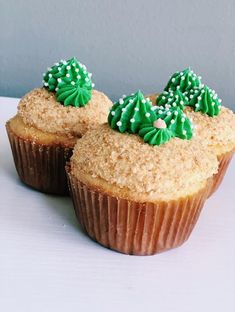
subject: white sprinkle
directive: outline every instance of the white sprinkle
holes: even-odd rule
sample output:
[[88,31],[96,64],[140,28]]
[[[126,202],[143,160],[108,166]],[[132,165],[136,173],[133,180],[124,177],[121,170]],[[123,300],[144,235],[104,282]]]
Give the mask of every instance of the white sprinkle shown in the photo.
[[115,111],[111,111],[111,115],[114,116],[115,115]]
[[119,104],[123,104],[124,102],[124,100],[123,99],[119,99]]
[[151,101],[150,100],[149,96],[148,98],[146,98],[147,101]]
[[134,108],[135,111],[139,111],[139,108],[137,107]]
[[74,63],[72,63],[72,66],[75,67],[77,65]]
[[164,96],[162,96],[163,101],[166,97]]
[[123,109],[122,107],[122,112],[125,112],[126,110],[125,106]]
[[77,75],[77,79],[81,79],[81,76],[79,75]]
[[55,89],[56,93],[59,89],[57,86]]
[[133,119],[132,117],[130,120],[131,123],[134,123],[135,121],[134,117]]
[[65,61],[66,60],[62,61],[63,65],[66,65],[68,63]]
[[181,79],[181,80],[185,80],[185,79],[184,75]]
[[43,73],[43,77],[47,76],[46,75],[46,73]]
[[70,70],[71,68],[71,66],[69,65],[65,67],[67,68],[65,69]]
[[150,113],[147,112],[145,115],[146,117],[150,117]]
[[44,82],[44,86],[48,86],[48,83],[46,82]]
[[52,74],[50,72],[48,76],[49,76],[50,79],[52,76]]
[[161,114],[164,112],[161,110],[159,110],[158,113]]
[[194,105],[197,107],[199,107],[199,104],[197,103]]
[[202,101],[202,97],[200,95],[197,99],[200,101],[201,99]]
[[170,121],[171,123],[172,124],[176,121],[173,119]]
[[172,82],[174,83],[175,82],[175,78],[172,78]]
[[180,86],[177,86],[177,89],[180,89]]
[[176,96],[175,94],[175,98],[178,99],[179,97],[178,93]]
[[85,79],[86,82],[89,82],[89,78],[87,76]]
[[174,107],[178,106],[177,105],[175,102],[171,105]]
[[159,107],[155,106],[152,106],[154,107],[151,107],[152,112],[153,111],[157,109]]
[[130,98],[129,103],[133,103],[134,102],[132,98],[131,100]]
[[186,130],[183,130],[182,132],[185,136],[187,132],[186,131]]
[[175,111],[174,114],[175,115],[177,116],[178,115],[178,111]]
[[213,99],[217,99],[217,95],[215,95],[214,94]]
[[61,71],[61,67],[58,67],[58,71]]
[[146,101],[145,99],[141,99],[143,100],[141,101],[143,104],[147,102]]
[[167,116],[170,116],[171,114],[171,112],[169,110],[167,113]]
[[189,80],[188,85],[191,85],[191,82]]
[[57,66],[59,66],[59,63],[57,62],[54,64]]
[[73,81],[71,81],[71,85],[75,85],[75,82]]
[[79,72],[79,68],[76,68],[75,71],[78,72]]
[[95,83],[92,83],[92,88],[96,87],[95,86]]
[[58,78],[57,81],[59,83],[63,80],[60,78]]
[[182,101],[181,99],[180,104],[183,105],[184,103],[183,99]]
[[68,73],[67,72],[66,77],[70,77],[70,74]]
[[189,97],[190,97],[191,100],[193,97],[192,93]]
[[214,104],[216,103],[212,102],[212,106],[216,105]]
[[221,99],[218,100],[220,104],[222,101]]
[[181,118],[181,122],[185,122],[185,118]]
[[122,126],[122,122],[120,121],[119,121],[115,124],[119,127]]
[[91,78],[92,77],[92,73],[88,73],[88,77]]

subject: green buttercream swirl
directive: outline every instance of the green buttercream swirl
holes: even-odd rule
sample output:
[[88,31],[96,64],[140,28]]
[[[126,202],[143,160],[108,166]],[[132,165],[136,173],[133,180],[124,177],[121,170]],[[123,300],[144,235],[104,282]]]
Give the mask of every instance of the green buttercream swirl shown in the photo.
[[82,64],[74,57],[66,61],[64,59],[50,68],[48,68],[48,70],[44,76],[43,83],[46,88],[50,91],[56,91],[62,86],[66,84],[70,84],[72,82],[79,82],[80,86],[84,86],[90,89],[92,89],[92,87],[91,74],[87,72],[86,66]]
[[193,126],[191,121],[190,120],[179,107],[175,108],[174,107],[170,108],[166,108],[158,107],[156,105],[155,112],[158,120],[158,118],[160,118],[164,120],[166,124],[168,129],[172,131],[173,135],[182,139],[186,139],[188,140],[192,138],[193,134]]
[[160,94],[157,98],[156,103],[158,106],[169,107],[178,107],[183,110],[186,104],[187,106],[188,104],[188,100],[187,96],[182,93],[181,91],[177,90],[175,91],[165,91]]
[[149,123],[147,124],[145,124],[141,125],[138,135],[143,138],[144,142],[145,142],[151,145],[159,145],[157,146],[164,144],[169,141],[172,137],[173,135],[172,131],[167,128],[160,129],[156,128],[153,124]]
[[201,77],[197,76],[190,68],[188,68],[184,70],[183,71],[174,73],[171,77],[167,84],[167,85],[164,90],[167,91],[173,91],[178,90],[182,92],[183,93],[195,87],[199,87],[201,84]]
[[56,93],[56,95],[57,101],[62,102],[65,106],[72,105],[76,107],[82,107],[84,106],[90,101],[91,97],[91,90],[87,88],[83,87],[80,86],[78,82],[75,84],[66,84],[62,85]]
[[108,122],[111,128],[117,130],[122,133],[126,131],[130,133],[138,133],[141,124],[148,123],[152,123],[156,118],[153,108],[152,104],[149,99],[146,99],[141,91],[136,92],[136,93],[126,97],[122,98],[116,103],[112,107],[108,117]]
[[216,116],[220,113],[221,107],[221,99],[219,99],[217,93],[216,95],[215,91],[206,86],[201,87],[203,88],[195,88],[191,90],[188,94],[189,98],[189,106],[193,107],[196,112],[200,111],[212,117]]

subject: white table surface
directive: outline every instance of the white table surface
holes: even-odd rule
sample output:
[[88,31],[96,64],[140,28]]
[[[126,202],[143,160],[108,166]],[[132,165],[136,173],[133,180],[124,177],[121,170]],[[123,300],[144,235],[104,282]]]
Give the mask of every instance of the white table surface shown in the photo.
[[235,191],[234,187],[235,171],[235,160],[231,164],[229,170],[221,187],[214,196],[207,201],[197,224],[189,240],[182,247],[158,255],[145,257],[127,256],[104,248],[89,239],[82,231],[76,220],[70,199],[41,194],[26,187],[19,180],[15,170],[5,129],[5,121],[15,114],[18,99],[2,98],[0,100],[0,264],[0,311],[34,312],[87,311],[179,311],[183,312],[202,311],[235,311]]

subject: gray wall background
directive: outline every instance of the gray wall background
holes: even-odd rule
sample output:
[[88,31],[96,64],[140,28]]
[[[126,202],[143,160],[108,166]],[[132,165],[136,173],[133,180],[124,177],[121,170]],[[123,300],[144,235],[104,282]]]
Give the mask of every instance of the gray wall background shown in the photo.
[[115,0],[79,0],[62,1],[58,0],[40,0],[36,1],[22,0],[0,0],[0,95],[5,96],[19,97],[31,89],[41,85],[42,73],[57,60],[74,56],[84,63],[93,74],[93,79],[96,84],[96,88],[104,91],[114,100],[123,94],[127,94],[139,89],[146,93],[162,90],[172,72],[190,66],[202,76],[204,83],[215,89],[225,105],[235,108],[235,8],[235,0],[214,1],[210,0],[199,0],[195,1],[185,0]]

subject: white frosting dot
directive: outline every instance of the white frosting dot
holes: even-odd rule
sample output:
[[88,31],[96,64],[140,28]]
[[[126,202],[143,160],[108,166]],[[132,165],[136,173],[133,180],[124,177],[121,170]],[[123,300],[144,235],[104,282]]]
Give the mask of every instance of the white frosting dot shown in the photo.
[[66,77],[70,77],[70,74],[68,73],[67,72]]
[[185,136],[187,132],[186,131],[186,130],[183,130],[182,132]]
[[122,108],[122,112],[125,112],[126,110],[126,108]]
[[171,121],[171,123],[172,125],[175,121],[173,118]]
[[175,102],[171,105],[174,107],[176,107],[177,104]]
[[75,85],[75,82],[73,81],[71,81],[71,85]]
[[167,113],[167,116],[170,116],[171,114],[171,112],[169,110]]
[[67,68],[65,69],[70,70],[71,68],[71,66],[69,65],[65,67]]
[[46,82],[44,82],[44,86],[48,86],[48,83]]
[[199,107],[199,104],[197,103],[194,105],[197,107]]
[[143,100],[141,101],[143,104],[147,102],[146,101],[145,99],[141,99]]
[[185,118],[181,118],[181,122],[185,122]]
[[63,80],[60,78],[58,78],[57,81],[59,83]]
[[130,120],[131,123],[134,123],[135,121],[134,117],[133,119],[132,117]]
[[115,115],[115,111],[111,111],[111,115],[114,116]]
[[183,99],[182,101],[181,99],[180,104],[183,105],[184,103]]
[[139,111],[139,108],[137,107],[134,108],[135,111]]
[[164,112],[161,110],[159,110],[158,113],[161,114]]
[[95,86],[95,83],[92,83],[92,88],[96,87]]
[[123,99],[119,99],[119,104],[123,104],[124,102],[124,100]]
[[178,115],[178,111],[175,111],[174,114],[175,115],[177,116]]
[[150,117],[150,113],[147,112],[145,115],[146,117]]
[[52,74],[50,72],[48,76],[49,76],[50,79],[52,76]]
[[119,127],[122,126],[122,122],[120,121],[119,121],[115,124]]
[[77,68],[74,70],[77,72],[79,72],[79,69]]

